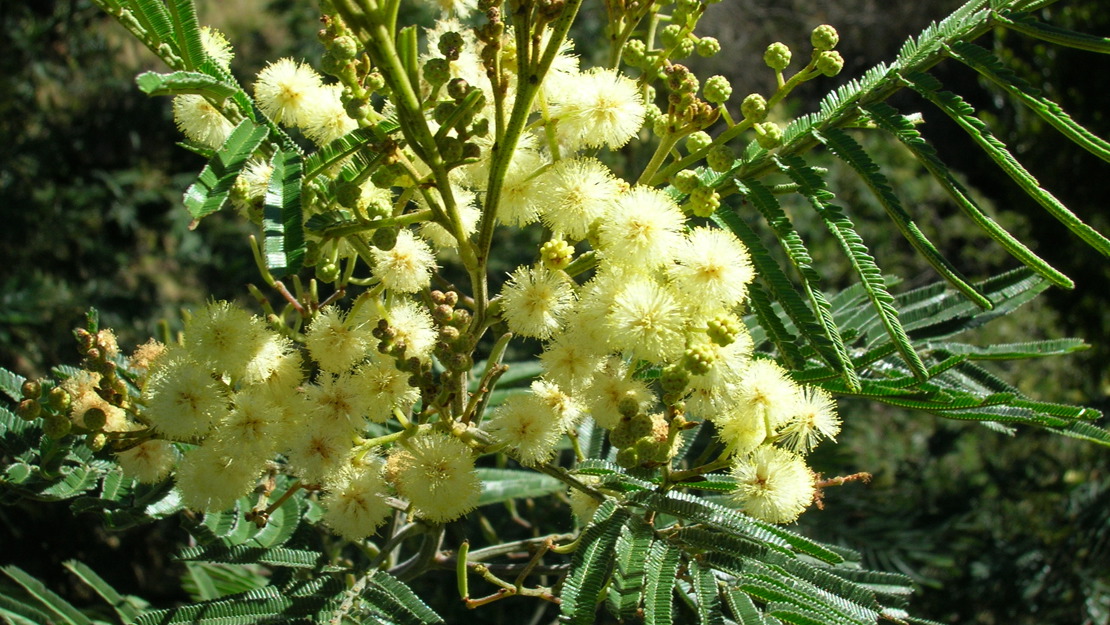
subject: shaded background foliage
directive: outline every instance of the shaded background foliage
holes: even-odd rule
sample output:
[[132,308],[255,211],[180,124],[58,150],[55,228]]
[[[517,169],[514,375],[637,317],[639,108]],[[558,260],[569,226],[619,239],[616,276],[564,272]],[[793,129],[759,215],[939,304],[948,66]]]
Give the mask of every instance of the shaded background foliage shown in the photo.
[[[74,361],[70,331],[93,305],[128,347],[156,332],[158,323],[206,297],[239,298],[256,275],[244,245],[248,231],[232,214],[209,217],[198,231],[189,231],[179,195],[201,164],[200,158],[173,145],[178,139],[166,99],[148,99],[134,87],[133,76],[156,63],[86,1],[41,1],[0,6],[0,242],[0,363],[27,376],[41,375],[50,364]],[[873,483],[830,490],[824,511],[804,515],[800,524],[814,537],[861,548],[871,566],[911,574],[921,586],[915,612],[941,621],[968,623],[1109,623],[1110,611],[1110,463],[1100,449],[1041,433],[1021,432],[1014,440],[986,429],[859,402],[841,401],[846,423],[840,445],[823,448],[812,459],[828,475],[870,471]],[[985,331],[1015,341],[1075,335],[1089,339],[1094,349],[1067,359],[1027,363],[1006,374],[1025,392],[1044,399],[1088,404],[1107,412],[1110,317],[1105,311],[1110,265],[1067,233],[1010,183],[941,115],[904,93],[894,104],[927,115],[922,131],[973,189],[992,204],[1000,222],[1079,284],[1074,292],[1055,291]],[[770,75],[760,60],[766,44],[777,39],[803,50],[812,26],[828,22],[840,29],[847,78],[892,55],[907,37],[960,4],[952,0],[909,3],[801,0],[731,0],[715,5],[705,23],[729,53],[691,63],[704,77],[716,72],[730,77],[736,95],[769,90]],[[78,556],[120,587],[155,600],[179,600],[181,565],[165,559],[178,535],[172,523],[121,535],[107,533],[59,506],[0,507],[0,563],[16,563],[63,591],[68,587],[59,562]],[[1103,209],[1107,166],[1042,127],[1040,120],[981,85],[972,71],[950,64],[938,73],[982,111],[994,130],[1053,192],[1100,232],[1110,232],[1110,214]],[[277,55],[315,58],[316,14],[311,4],[292,0],[199,1],[201,20],[221,28],[236,45],[235,72],[246,79]],[[1110,94],[1095,77],[1110,75],[1110,59],[1024,40],[986,39],[984,43],[1098,135],[1110,136]],[[868,149],[885,151],[884,172],[908,198],[930,237],[970,275],[980,277],[1011,267],[1013,262],[969,226],[899,146],[874,143]],[[891,236],[881,210],[850,173],[833,169],[839,193],[884,271],[904,277],[907,289],[935,279],[900,237]],[[829,291],[847,285],[848,273],[818,225],[797,224],[818,259]],[[1110,34],[1110,15],[1092,1],[1060,4],[1054,22],[1101,35]],[[517,622],[543,616],[523,601],[476,613],[443,614],[472,621]],[[449,603],[453,588],[448,575],[421,580],[416,587]],[[803,86],[794,102],[812,104],[836,82],[826,78]],[[554,512],[541,502],[523,506],[523,518],[547,518]],[[527,532],[505,515],[490,521],[501,534]],[[597,30],[598,14],[582,28]]]

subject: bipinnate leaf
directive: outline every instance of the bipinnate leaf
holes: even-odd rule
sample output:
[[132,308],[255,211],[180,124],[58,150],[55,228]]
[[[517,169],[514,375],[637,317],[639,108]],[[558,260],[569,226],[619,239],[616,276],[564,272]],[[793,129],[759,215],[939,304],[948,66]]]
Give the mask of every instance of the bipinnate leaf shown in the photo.
[[270,132],[266,127],[256,125],[246,118],[234,130],[222,146],[208,162],[195,182],[189,186],[184,195],[184,204],[194,219],[192,228],[204,217],[223,208],[227,203],[233,184],[241,169]]
[[269,186],[264,198],[263,215],[264,244],[263,253],[267,268],[276,279],[296,273],[301,268],[307,247],[304,236],[301,200],[302,180],[302,164],[300,155],[296,152],[278,149],[271,162],[272,172]]

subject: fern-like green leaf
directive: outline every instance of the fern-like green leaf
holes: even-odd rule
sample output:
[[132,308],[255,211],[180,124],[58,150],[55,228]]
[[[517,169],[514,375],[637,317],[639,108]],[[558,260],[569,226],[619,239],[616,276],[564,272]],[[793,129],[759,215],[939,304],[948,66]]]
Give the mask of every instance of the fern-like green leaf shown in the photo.
[[318,596],[296,597],[288,595],[278,588],[269,586],[263,588],[210,601],[196,603],[169,609],[145,612],[134,621],[134,625],[251,625],[264,622],[294,622],[312,617],[328,603],[330,596]]
[[830,305],[818,286],[821,278],[814,268],[812,259],[800,237],[768,188],[756,181],[737,181],[737,187],[763,215],[782,245],[792,263],[802,278],[802,286],[808,297],[822,331],[832,349],[832,359],[827,362],[840,370],[849,388],[858,386],[855,372],[852,368],[846,346],[832,318]]
[[764,625],[764,620],[762,614],[755,605],[749,595],[738,589],[728,589],[724,594],[726,602],[739,625]]
[[699,564],[697,560],[693,559],[689,563],[689,570],[695,592],[698,617],[700,625],[724,625],[724,620],[717,581],[711,568]]
[[925,367],[913,347],[898,317],[898,313],[893,304],[895,300],[886,289],[882,273],[862,240],[856,232],[851,221],[846,217],[840,208],[829,201],[831,197],[822,178],[799,157],[786,157],[778,160],[783,169],[799,186],[799,193],[804,196],[822,219],[847,256],[854,270],[859,277],[865,292],[879,316],[888,335],[906,363],[918,378],[922,379],[926,377]]
[[482,482],[478,505],[482,506],[518,498],[540,497],[566,489],[564,483],[550,476],[532,471],[489,468],[484,467],[476,469]]
[[323,554],[315,551],[282,547],[273,547],[267,548],[244,545],[227,546],[218,543],[185,548],[177,557],[178,560],[238,564],[259,563],[272,566],[307,569],[338,570],[327,564]]
[[644,615],[645,625],[672,625],[672,608],[673,594],[678,568],[681,561],[682,552],[665,541],[656,541],[650,549],[646,564],[646,580],[644,588]]
[[0,366],[0,390],[5,394],[14,402],[20,402],[23,398],[21,388],[25,378]]
[[194,224],[204,217],[221,209],[227,203],[231,189],[240,170],[270,132],[266,127],[258,126],[249,120],[243,120],[234,130],[212,159],[206,164],[198,178],[186,191],[184,197],[184,204],[194,219]]
[[928,74],[912,73],[903,77],[910,86],[929,100],[953,119],[998,166],[1033,199],[1055,218],[1102,255],[1110,256],[1110,241],[1081,220],[1048,191],[1042,187],[1036,179],[1010,152],[1005,144],[994,136],[982,121],[974,116],[974,109],[959,96],[951,92],[941,90],[940,82]]
[[830,128],[814,135],[836,155],[857,173],[874,195],[903,236],[943,278],[981,307],[991,309],[992,302],[976,290],[968,281],[936,248],[925,236],[904,208],[877,165],[857,142],[842,130]]
[[785,365],[791,369],[798,369],[804,367],[804,359],[797,344],[798,339],[790,331],[779,316],[766,290],[760,282],[752,282],[748,288],[749,301],[758,321],[758,326],[752,329],[752,335],[753,343],[757,346],[761,344],[765,338],[769,339],[783,359]]
[[302,163],[299,153],[278,149],[271,162],[272,170],[270,182],[264,198],[263,213],[264,246],[263,251],[267,268],[274,277],[279,278],[296,273],[301,268],[307,247],[304,238],[302,208],[300,199],[302,183]]
[[46,587],[44,583],[15,565],[1,566],[0,570],[38,602],[46,612],[53,615],[56,619],[69,625],[92,625],[92,621],[79,610],[67,601]]
[[174,36],[183,61],[187,69],[195,69],[201,66],[207,59],[207,55],[202,44],[200,29],[197,19],[195,6],[192,0],[168,0],[167,8],[173,24]]
[[154,44],[163,43],[169,44],[171,48],[176,54],[176,45],[173,28],[170,16],[165,4],[160,0],[127,0],[126,3],[130,8],[133,15],[147,33],[155,38]]
[[1110,143],[1097,136],[1071,118],[1058,104],[1043,96],[1028,83],[1003,65],[1000,59],[981,46],[968,42],[955,42],[948,47],[952,56],[970,67],[1017,99],[1045,121],[1073,142],[1104,161],[1110,162]]
[[608,606],[613,616],[626,619],[632,617],[638,609],[646,577],[646,563],[653,541],[653,532],[651,526],[641,519],[634,516],[629,518],[618,538],[614,554],[616,562],[616,566],[613,577],[608,589]]
[[385,572],[377,572],[371,578],[364,591],[362,597],[370,602],[372,606],[403,625],[434,625],[445,621],[428,606],[404,583]]
[[1008,28],[1032,37],[1058,45],[1078,49],[1105,54],[1110,54],[1110,38],[1096,36],[1067,29],[1041,21],[1030,15],[1015,15],[1004,12],[995,14],[994,18]]
[[615,567],[612,555],[615,544],[629,513],[626,509],[617,506],[614,500],[607,500],[598,508],[589,526],[584,530],[572,560],[570,572],[564,583],[561,599],[561,615],[567,622],[582,625],[593,624],[597,603],[603,588],[610,578]]
[[986,214],[938,157],[933,147],[927,143],[914,126],[913,122],[886,103],[877,103],[865,109],[871,119],[881,128],[892,134],[905,145],[955,202],[960,209],[986,233],[1014,257],[1053,283],[1064,288],[1074,288],[1074,282],[1043,260]]
[[145,72],[136,77],[136,82],[140,90],[147,95],[156,96],[187,94],[194,94],[209,97],[216,101],[220,101],[233,95],[238,91],[238,87],[226,83],[207,74],[193,71],[178,71],[167,74],[152,72]]
[[130,623],[138,616],[139,610],[132,601],[122,595],[84,563],[76,560],[69,560],[62,564],[106,602],[110,605],[122,623]]

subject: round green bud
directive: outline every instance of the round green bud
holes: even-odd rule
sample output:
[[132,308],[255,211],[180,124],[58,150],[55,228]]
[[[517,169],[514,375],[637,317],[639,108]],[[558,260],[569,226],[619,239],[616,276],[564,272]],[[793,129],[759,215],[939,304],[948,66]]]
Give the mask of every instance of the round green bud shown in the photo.
[[438,51],[449,61],[454,61],[459,59],[462,49],[465,44],[463,37],[458,32],[451,31],[441,34],[438,44]]
[[449,96],[457,101],[464,99],[471,88],[469,84],[464,78],[452,78],[447,84],[447,92]]
[[379,228],[374,231],[371,242],[373,246],[381,250],[386,251],[392,250],[396,244],[398,236],[398,232],[397,228]]
[[107,422],[107,415],[101,408],[93,407],[85,411],[81,419],[85,428],[94,431],[99,431],[103,429]]
[[741,113],[745,119],[750,119],[754,121],[761,121],[766,117],[767,111],[767,102],[763,96],[757,93],[752,93],[745,97],[741,105]]
[[362,195],[362,190],[359,184],[349,181],[339,181],[335,187],[335,193],[336,201],[342,206],[346,208],[353,209],[357,207]]
[[32,421],[38,418],[41,414],[41,405],[36,399],[24,399],[18,404],[16,412],[19,417],[27,421]]
[[776,42],[769,45],[764,54],[764,61],[770,68],[780,72],[789,66],[791,59],[791,52],[787,45],[780,42]]
[[40,381],[27,379],[21,385],[21,394],[23,399],[32,399],[36,400],[40,398],[42,393],[42,385]]
[[433,111],[433,118],[436,122],[436,123],[441,125],[445,124],[452,115],[457,107],[456,102],[446,101],[438,102]]
[[823,51],[818,54],[816,61],[816,68],[824,75],[828,77],[833,77],[840,73],[844,66],[844,60],[838,51]]
[[336,76],[340,76],[346,66],[346,61],[337,58],[332,52],[328,51],[322,55],[320,63],[320,71],[327,75]]
[[638,439],[650,435],[653,427],[651,416],[644,413],[638,413],[627,421],[628,425],[628,429],[633,439]]
[[630,425],[630,420],[626,419],[622,419],[609,433],[609,440],[611,445],[619,449],[628,448],[633,442],[637,438],[631,435]]
[[773,122],[763,122],[754,126],[753,129],[756,134],[756,140],[759,145],[765,149],[771,149],[781,144],[783,140],[783,132],[781,128]]
[[457,137],[445,136],[436,140],[436,144],[445,163],[453,163],[461,159],[463,155],[463,146],[461,141]]
[[727,78],[720,75],[714,75],[707,79],[703,88],[703,94],[706,101],[715,104],[720,104],[726,102],[731,96],[732,92],[732,88]]
[[616,463],[623,468],[630,469],[639,466],[639,457],[634,447],[626,447],[619,450],[615,458]]
[[706,156],[707,165],[714,171],[723,173],[729,171],[735,161],[735,156],[731,149],[725,144],[714,146]]
[[383,75],[376,71],[375,71],[366,76],[363,84],[366,89],[371,92],[381,92],[385,87],[386,83]]
[[712,139],[709,134],[703,131],[699,131],[689,134],[685,141],[685,146],[688,153],[693,153],[706,148],[712,144]]
[[72,401],[70,394],[64,389],[60,387],[55,387],[48,392],[46,402],[47,407],[52,411],[58,414],[62,414],[68,411]]
[[661,115],[652,122],[652,132],[657,136],[662,137],[668,134],[668,120],[666,115]]
[[664,48],[672,48],[678,44],[682,29],[678,24],[669,24],[662,29],[659,34],[660,38],[660,42]]
[[667,441],[658,441],[651,437],[644,437],[636,441],[631,449],[635,450],[640,463],[664,463],[668,461],[670,456],[670,447]]
[[839,37],[838,33],[834,27],[828,24],[824,24],[816,27],[811,34],[811,43],[816,51],[826,51],[834,49],[839,41]]
[[490,124],[488,118],[480,118],[470,127],[469,133],[471,136],[484,137],[488,135],[489,131],[489,126]]
[[365,100],[357,99],[352,99],[344,104],[344,109],[347,116],[354,120],[359,120],[364,119],[369,116],[371,109],[369,102]]
[[572,260],[574,255],[574,247],[562,239],[552,239],[544,243],[540,249],[540,253],[541,259],[545,267],[554,270],[561,270],[566,268]]
[[339,277],[340,271],[340,267],[338,263],[330,261],[326,261],[315,266],[315,276],[317,280],[326,283],[333,283]]
[[67,419],[63,417],[50,417],[43,420],[43,433],[49,438],[57,440],[63,438],[71,431],[72,423]]
[[710,57],[715,55],[720,52],[721,46],[718,40],[712,37],[703,37],[696,43],[696,51],[699,56],[704,57]]
[[329,50],[332,55],[341,60],[349,60],[354,58],[360,51],[360,47],[357,41],[353,37],[344,35],[335,38],[332,42]]
[[671,58],[676,59],[682,59],[688,57],[694,53],[697,45],[693,39],[689,38],[685,38],[678,42],[678,43],[672,51]]
[[629,39],[626,43],[623,49],[622,57],[625,62],[633,67],[640,67],[646,62],[646,45],[642,40],[636,39]]
[[454,312],[454,308],[445,303],[433,306],[431,313],[434,321],[441,325],[449,323],[453,317]]
[[679,366],[671,365],[663,369],[660,378],[660,384],[664,391],[670,393],[679,393],[684,390],[689,381],[689,372],[685,369]]
[[691,193],[701,186],[701,182],[696,172],[689,170],[683,170],[676,173],[672,180],[672,184],[680,191],[687,194]]
[[636,417],[640,409],[640,403],[633,395],[629,394],[620,399],[618,403],[618,412],[624,417],[630,420]]
[[371,175],[371,181],[377,188],[388,188],[392,186],[399,176],[400,172],[398,168],[390,165],[384,165],[375,170]]
[[[468,141],[463,143],[462,148],[463,148],[462,155],[463,160],[479,159],[481,155],[481,149],[479,145],[473,142]],[[488,120],[482,119],[486,122],[486,126],[488,129]]]
[[85,446],[94,452],[99,452],[105,447],[108,441],[107,435],[101,432],[102,433],[88,434],[85,439]]
[[736,340],[741,328],[740,324],[733,315],[724,314],[720,314],[707,322],[707,333],[711,341],[723,347],[732,344]]
[[683,366],[694,375],[704,375],[709,372],[716,357],[714,350],[707,345],[701,344],[696,344],[687,348],[683,358]]
[[699,187],[692,192],[687,203],[687,208],[690,213],[698,217],[705,218],[711,217],[720,207],[720,194],[715,190],[708,187]]
[[425,62],[423,69],[424,77],[431,86],[438,86],[447,82],[450,78],[450,65],[446,58],[433,58]]

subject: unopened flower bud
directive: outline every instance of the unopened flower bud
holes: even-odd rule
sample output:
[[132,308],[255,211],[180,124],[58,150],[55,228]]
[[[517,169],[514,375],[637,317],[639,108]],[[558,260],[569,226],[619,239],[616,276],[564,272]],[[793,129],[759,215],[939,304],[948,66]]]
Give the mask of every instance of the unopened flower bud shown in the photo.
[[696,43],[696,50],[698,55],[704,57],[710,57],[715,55],[720,52],[721,46],[718,40],[712,37],[703,37]]
[[844,60],[839,52],[831,50],[829,51],[823,51],[818,54],[816,61],[816,67],[822,74],[828,77],[833,77],[840,73],[844,65]]
[[461,34],[453,31],[449,31],[440,36],[438,44],[438,51],[449,61],[454,61],[459,59],[461,51],[464,45],[464,40]]
[[337,59],[344,60],[352,59],[359,53],[359,44],[353,37],[345,35],[334,38],[330,46],[330,51]]
[[780,42],[776,42],[769,45],[764,54],[764,61],[770,68],[780,72],[789,66],[791,59],[791,52],[787,45]]
[[701,182],[696,172],[689,170],[683,170],[676,173],[672,180],[672,184],[680,191],[688,194],[692,192],[700,186]]
[[766,117],[767,111],[767,103],[764,97],[757,93],[752,93],[745,97],[741,105],[741,113],[745,119],[749,119],[755,121],[761,121]]
[[712,139],[709,134],[703,131],[698,131],[690,134],[686,139],[685,146],[688,153],[693,153],[706,148],[712,143]]
[[362,190],[359,184],[349,181],[341,181],[335,184],[335,193],[336,201],[342,206],[346,208],[353,209],[357,207],[358,203],[361,198]]
[[398,232],[397,228],[378,228],[373,233],[371,241],[372,245],[377,248],[384,251],[388,251],[393,249],[397,242],[398,236]]
[[72,425],[68,419],[61,417],[50,417],[43,420],[43,432],[47,437],[55,440],[63,438],[70,432]]
[[56,387],[51,389],[47,395],[46,404],[49,409],[54,412],[59,414],[63,414],[68,411],[72,401],[70,394],[64,389],[60,387]]
[[81,422],[85,428],[94,431],[99,431],[103,429],[107,422],[107,415],[101,408],[93,407],[85,411],[81,418]]
[[424,65],[423,70],[424,76],[428,83],[434,86],[438,86],[447,82],[450,78],[450,65],[446,58],[437,58],[428,59]]
[[449,96],[457,101],[464,99],[471,88],[469,84],[464,78],[452,78],[447,85],[447,92]]
[[678,24],[669,24],[660,31],[660,42],[664,48],[671,48],[675,46],[679,43],[679,39],[682,29]]
[[703,88],[703,94],[706,101],[715,104],[720,104],[725,102],[731,97],[732,89],[731,85],[725,76],[715,75],[707,79]]
[[630,469],[639,466],[639,457],[635,448],[633,447],[627,447],[619,450],[614,459],[619,466]]
[[562,239],[553,239],[546,242],[541,246],[540,251],[541,260],[546,267],[553,270],[561,270],[566,268],[572,260],[574,255],[574,247]]
[[38,418],[41,414],[41,405],[36,399],[24,399],[17,406],[16,412],[19,417],[27,421],[32,421]]
[[735,156],[731,149],[726,145],[716,145],[706,156],[707,165],[714,171],[723,173],[729,171],[735,161]]
[[21,385],[21,394],[23,399],[31,399],[36,400],[41,397],[42,389],[41,381],[27,379]]
[[98,452],[104,448],[108,441],[107,435],[101,432],[102,433],[88,434],[85,439],[85,444],[91,451]]
[[631,419],[639,413],[640,407],[640,402],[634,395],[627,395],[622,397],[618,403],[618,412],[624,417]]
[[816,27],[811,34],[811,43],[815,50],[822,51],[832,50],[839,43],[839,37],[838,33],[834,27],[828,24],[824,24]]
[[759,145],[765,149],[771,149],[781,144],[783,139],[783,132],[781,128],[773,122],[763,122],[754,126],[753,129],[756,134],[756,140]]
[[646,50],[646,45],[642,40],[636,39],[631,39],[625,43],[623,51],[623,60],[631,66],[636,67],[643,65],[646,60],[645,56]]

